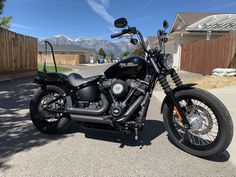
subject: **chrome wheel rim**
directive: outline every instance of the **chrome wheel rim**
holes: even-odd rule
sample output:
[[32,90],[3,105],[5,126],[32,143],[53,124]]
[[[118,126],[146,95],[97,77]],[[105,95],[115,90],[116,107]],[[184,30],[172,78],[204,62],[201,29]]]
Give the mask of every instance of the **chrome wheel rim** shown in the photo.
[[61,114],[57,113],[53,113],[46,110],[45,109],[49,107],[51,109],[56,109],[54,110],[61,109],[64,107],[64,101],[61,99],[60,99],[53,103],[49,105],[47,104],[60,96],[58,93],[54,92],[50,92],[42,97],[41,99],[38,108],[40,116],[41,114],[42,119],[50,123],[57,122],[62,116]]
[[191,99],[192,105],[188,105],[188,101],[184,100],[182,100],[179,102],[184,111],[187,118],[191,125],[192,122],[192,128],[188,129],[185,128],[182,123],[177,116],[174,110],[173,114],[173,121],[174,127],[177,133],[178,133],[179,141],[189,145],[194,146],[200,147],[207,146],[213,143],[217,138],[219,132],[219,128],[218,121],[215,115],[209,106],[208,106],[204,103],[196,99]]

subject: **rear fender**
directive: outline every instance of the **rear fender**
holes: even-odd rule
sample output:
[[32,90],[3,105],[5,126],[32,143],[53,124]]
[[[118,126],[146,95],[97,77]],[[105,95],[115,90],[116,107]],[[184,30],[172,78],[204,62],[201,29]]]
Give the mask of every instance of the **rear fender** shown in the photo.
[[[184,84],[175,88],[172,90],[174,94],[179,91],[183,90],[187,90],[195,88],[192,86],[198,85],[194,83],[189,83],[191,84]],[[169,101],[167,96],[166,96],[163,101],[161,107],[161,113],[163,113],[163,110],[165,103],[169,104]]]

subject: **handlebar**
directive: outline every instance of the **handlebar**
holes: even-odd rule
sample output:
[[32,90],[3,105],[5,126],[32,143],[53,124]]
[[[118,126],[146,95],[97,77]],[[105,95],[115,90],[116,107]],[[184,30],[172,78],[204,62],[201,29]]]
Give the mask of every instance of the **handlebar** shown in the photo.
[[[119,37],[125,34],[129,34],[128,33],[132,35],[134,34],[138,35],[140,43],[143,49],[147,54],[148,52],[147,47],[141,32],[139,31],[134,27],[128,27],[128,29],[123,29],[122,32],[113,34],[112,33],[111,38],[114,38]],[[162,41],[161,42],[161,37],[164,33],[165,35],[165,32],[160,30],[159,29],[159,33],[158,37],[161,47],[161,50],[159,51],[160,53],[163,48],[163,43],[161,46]]]
[[143,49],[147,54],[148,52],[145,41],[144,40],[142,33],[139,31],[137,31],[138,36],[140,41],[140,43]]
[[112,33],[111,38],[114,38],[119,37],[130,32],[130,30],[128,29],[123,29],[122,32],[113,34]]
[[120,33],[116,33],[111,35],[111,38],[115,38],[120,36],[124,34],[121,32]]

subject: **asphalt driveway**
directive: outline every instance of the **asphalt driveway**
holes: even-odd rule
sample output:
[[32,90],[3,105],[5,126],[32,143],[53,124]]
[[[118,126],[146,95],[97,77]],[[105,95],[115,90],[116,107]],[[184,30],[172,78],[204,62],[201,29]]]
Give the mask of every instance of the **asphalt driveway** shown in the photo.
[[[46,135],[39,132],[35,129],[30,120],[28,110],[29,102],[34,90],[37,86],[33,84],[31,79],[24,79],[22,80],[3,82],[0,83],[0,176],[3,177],[26,177],[71,176],[94,176],[98,177],[125,176],[148,176],[152,177],[161,176],[186,176],[190,177],[201,176],[225,176],[232,177],[236,176],[236,167],[229,162],[230,154],[226,151],[220,155],[207,159],[195,157],[184,152],[170,143],[167,136],[160,113],[160,102],[153,96],[148,113],[146,125],[144,132],[137,142],[131,137],[116,133],[107,133],[82,129],[76,124],[72,125],[70,130],[66,133],[62,135]],[[81,71],[85,76],[88,69],[90,75],[99,73],[102,68],[96,68],[82,68],[86,71]]]

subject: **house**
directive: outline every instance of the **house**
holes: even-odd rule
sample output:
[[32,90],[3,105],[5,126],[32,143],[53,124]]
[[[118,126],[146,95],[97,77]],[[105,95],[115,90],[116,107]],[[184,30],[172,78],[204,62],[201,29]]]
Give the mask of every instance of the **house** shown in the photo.
[[[188,65],[188,63],[181,63],[181,61],[188,62],[192,64],[195,63],[191,61],[196,58],[188,53],[190,53],[200,57],[207,58],[207,57],[211,58],[211,66],[203,70],[195,67],[194,69],[187,69],[190,71],[195,71],[200,73],[209,74],[212,67],[224,67],[235,66],[228,63],[234,63],[233,58],[235,49],[232,44],[234,36],[235,35],[231,32],[236,30],[236,14],[207,13],[187,13],[181,12],[176,15],[174,22],[170,30],[168,41],[165,46],[166,53],[172,53],[174,58],[173,63],[174,68],[179,69],[184,65]],[[222,56],[213,56],[214,46],[219,46],[217,43],[221,42],[221,49]],[[156,37],[148,37],[147,40],[154,45],[158,45],[158,41]],[[224,46],[223,47],[223,43],[229,47],[229,49]],[[193,66],[188,66],[187,68],[193,68]],[[231,53],[230,56],[226,55],[227,53]],[[228,35],[229,31],[232,34]],[[210,51],[208,50],[213,49]]]
[[[207,17],[213,17],[217,15],[216,13],[178,13],[176,16],[175,20],[170,31],[170,37],[171,35],[170,41],[175,41],[181,44],[190,43],[198,40],[205,39],[206,39],[207,32],[205,32],[209,30],[196,30],[198,31],[193,30],[189,30],[189,26],[190,26],[201,20],[206,18]],[[211,36],[214,38],[215,37],[222,36],[222,33],[215,33]]]
[[167,50],[171,50],[171,52],[174,52],[174,64],[175,68],[180,69],[181,63],[181,50],[182,52],[181,46],[185,44],[189,44],[197,41],[204,40],[209,40],[218,38],[223,36],[230,31],[235,30],[236,18],[236,14],[232,14],[210,13],[186,13],[182,12],[177,14],[171,29],[170,32],[170,36],[169,41],[166,45]]
[[[76,45],[53,45],[53,48],[57,64],[60,65],[77,65],[81,64],[90,63],[91,58],[96,58],[96,50],[94,49],[83,49]],[[48,45],[47,54],[46,56],[45,53],[45,45],[38,45],[38,63],[44,63],[46,57],[47,61],[47,63],[53,63],[53,59],[52,59],[50,47]]]

